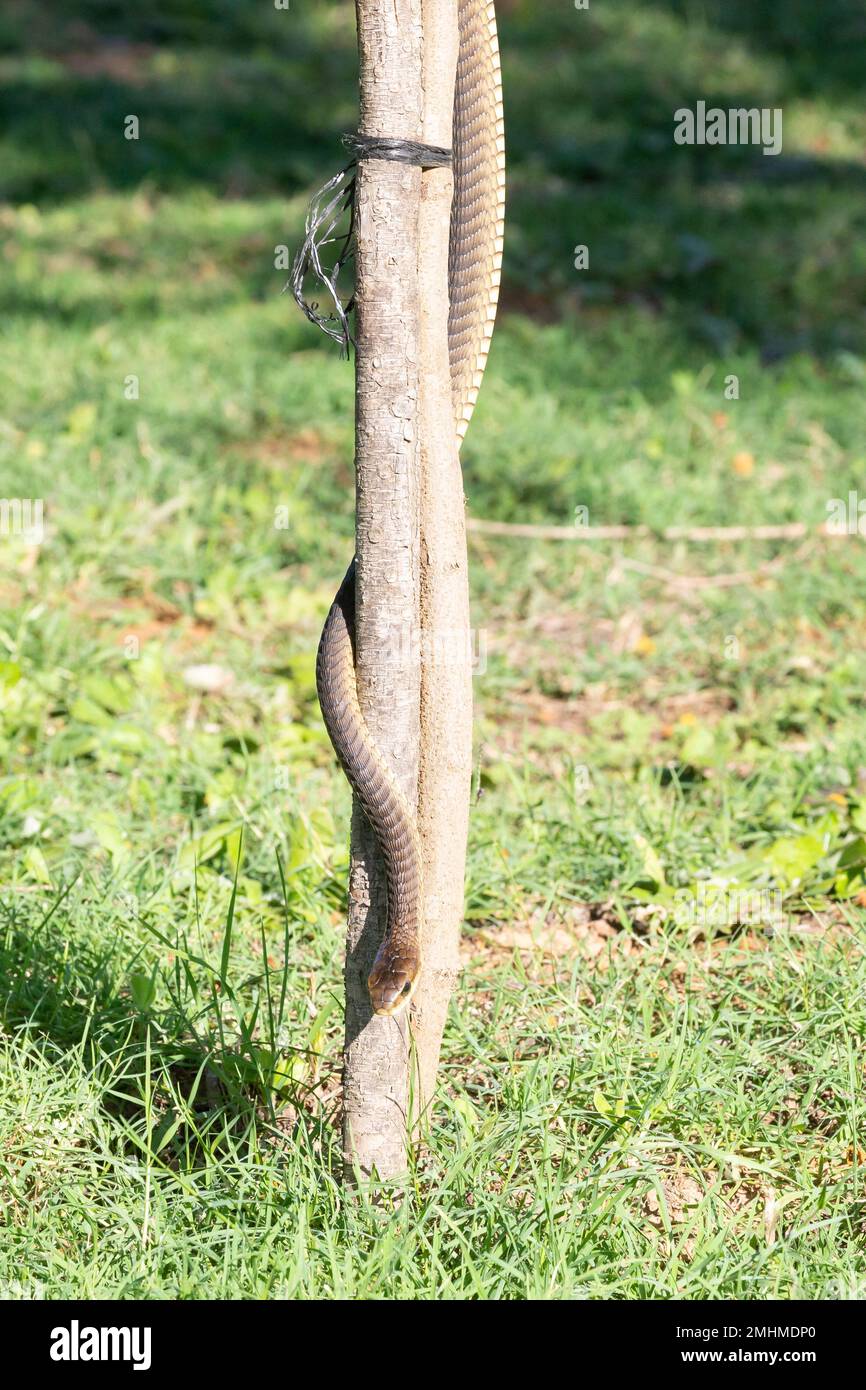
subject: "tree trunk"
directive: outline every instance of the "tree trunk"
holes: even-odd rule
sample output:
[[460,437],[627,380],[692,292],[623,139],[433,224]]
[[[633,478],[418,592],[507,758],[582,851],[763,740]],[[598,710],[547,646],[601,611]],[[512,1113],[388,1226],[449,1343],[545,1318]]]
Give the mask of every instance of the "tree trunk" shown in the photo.
[[[388,761],[412,807],[417,799],[419,676],[415,634],[418,614],[418,367],[419,359],[418,220],[421,189],[421,169],[393,162],[363,159],[358,165],[356,196],[356,297],[357,665],[360,705],[372,736]],[[365,982],[386,926],[386,891],[382,867],[370,829],[357,806],[353,814],[346,972],[346,1032],[343,1143],[347,1176],[392,1178],[405,1170],[409,1117],[408,1080],[409,1037],[407,1019],[373,1017]],[[422,138],[422,0],[357,0],[360,70],[360,131],[369,136]]]
[[[448,1005],[457,975],[459,938],[464,908],[464,882],[472,749],[472,708],[468,578],[463,488],[457,448],[448,351],[448,248],[453,179],[451,169],[432,169],[423,173],[420,210],[421,372],[421,732],[419,763],[419,820],[424,876],[423,974],[415,997],[413,1028],[416,1062],[412,1099],[416,1134],[428,1124]],[[423,0],[425,109],[423,141],[450,147],[458,44],[457,0]]]
[[[346,993],[346,1052],[344,1074],[344,1144],[347,1172],[390,1178],[404,1172],[411,1122],[419,1133],[429,1116],[446,1014],[458,966],[471,770],[471,663],[465,522],[448,353],[448,247],[453,178],[450,168],[425,170],[379,161],[360,162],[356,197],[357,275],[357,657],[360,700],[368,726],[418,813],[424,872],[422,970],[411,1023],[416,1058],[410,1104],[408,1017],[373,1018],[365,982],[385,926],[385,884],[372,836],[359,810],[353,817]],[[361,76],[361,130],[364,134],[413,138],[437,146],[451,147],[458,36],[457,0],[357,0]]]

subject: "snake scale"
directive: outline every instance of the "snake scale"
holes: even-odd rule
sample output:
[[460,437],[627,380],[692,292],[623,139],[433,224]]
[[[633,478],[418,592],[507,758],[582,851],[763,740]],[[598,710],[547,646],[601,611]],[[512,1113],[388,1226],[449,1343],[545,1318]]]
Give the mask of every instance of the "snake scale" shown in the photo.
[[[457,443],[459,447],[473,411],[486,362],[497,306],[504,227],[504,140],[500,67],[494,4],[489,0],[458,0],[459,42],[453,125],[454,192],[449,237],[449,308],[448,341]],[[329,611],[319,645],[316,668],[317,688],[324,721],[338,759],[371,826],[385,866],[388,905],[386,931],[367,982],[373,1011],[380,1015],[394,1015],[410,1001],[421,971],[421,854],[415,816],[369,732],[360,709],[355,670],[355,562],[354,558]]]

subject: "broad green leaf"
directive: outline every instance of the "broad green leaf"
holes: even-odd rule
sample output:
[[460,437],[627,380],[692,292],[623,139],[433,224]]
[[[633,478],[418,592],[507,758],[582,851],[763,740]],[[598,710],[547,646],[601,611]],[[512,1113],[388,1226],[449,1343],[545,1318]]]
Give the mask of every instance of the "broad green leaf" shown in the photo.
[[129,684],[102,674],[88,674],[81,682],[82,693],[112,713],[120,713],[128,710],[131,699],[131,690]]
[[113,717],[105,708],[87,696],[82,695],[74,700],[70,710],[71,718],[81,723],[102,728],[110,728],[114,721]]
[[594,1093],[593,1098],[593,1106],[600,1115],[607,1116],[612,1113],[612,1107],[598,1088]]
[[797,837],[783,837],[771,844],[763,853],[763,861],[774,877],[782,886],[791,887],[799,885],[823,857],[825,852],[823,839],[813,834],[807,834]]
[[665,870],[657,853],[644,836],[635,832],[634,839],[641,852],[643,873],[641,878],[648,880],[653,884],[659,887],[666,886]]
[[714,760],[716,752],[716,741],[713,731],[704,725],[699,725],[691,728],[681,747],[681,756],[684,761],[698,767],[709,763]]
[[31,844],[26,849],[23,856],[23,861],[30,877],[43,885],[51,886],[52,881],[46,860],[41,850],[37,845]]
[[130,974],[130,991],[135,1008],[140,1012],[144,1012],[150,1008],[154,1001],[156,994],[156,988],[155,973],[149,974],[139,971]]
[[0,660],[0,686],[10,689],[19,683],[22,677],[22,671],[20,665],[14,661]]
[[100,846],[110,854],[113,861],[121,861],[128,856],[130,849],[129,841],[123,835],[118,818],[110,812],[106,811],[93,814],[89,819],[89,825],[99,842]]
[[237,834],[238,830],[237,821],[215,825],[196,838],[186,843],[182,848],[179,855],[179,868],[193,868],[196,863],[203,863],[218,854],[230,836]]

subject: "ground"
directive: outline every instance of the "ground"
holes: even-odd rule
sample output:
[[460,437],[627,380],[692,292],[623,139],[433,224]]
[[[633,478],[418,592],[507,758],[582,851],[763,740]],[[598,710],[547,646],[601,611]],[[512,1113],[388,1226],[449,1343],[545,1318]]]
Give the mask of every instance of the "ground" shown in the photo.
[[[690,3],[500,4],[510,154],[509,219],[503,305],[484,389],[463,453],[469,516],[494,521],[645,525],[651,534],[616,542],[471,535],[473,619],[477,634],[476,751],[462,976],[448,1025],[436,1122],[401,1202],[348,1201],[339,1184],[336,1128],[349,796],[322,729],[312,679],[317,632],[352,547],[352,371],[294,309],[275,248],[296,244],[309,192],[340,165],[339,133],[355,124],[353,7],[324,1],[289,9],[183,0],[138,10],[107,0],[77,0],[59,21],[33,0],[11,0],[0,22],[0,496],[44,500],[44,535],[0,536],[0,1205],[0,1286],[18,1297],[862,1298],[866,775],[863,537],[857,532],[866,432],[866,235],[861,5]],[[784,109],[784,153],[673,147],[673,109],[697,101]],[[663,540],[664,527],[805,523],[800,541],[723,544]],[[849,535],[820,535],[834,498],[845,504]]]

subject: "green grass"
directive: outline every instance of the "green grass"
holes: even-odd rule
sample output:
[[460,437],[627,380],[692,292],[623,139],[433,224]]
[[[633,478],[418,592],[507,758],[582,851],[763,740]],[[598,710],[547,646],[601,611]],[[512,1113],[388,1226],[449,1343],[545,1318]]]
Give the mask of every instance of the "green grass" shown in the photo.
[[[0,496],[44,498],[45,543],[0,536],[0,1290],[14,1297],[836,1298],[863,1296],[866,770],[863,540],[695,546],[648,537],[623,545],[472,539],[473,618],[485,658],[476,680],[476,768],[461,979],[446,1033],[436,1124],[401,1202],[375,1204],[342,1192],[338,1161],[341,976],[349,799],[320,723],[312,673],[317,632],[352,545],[352,373],[293,308],[273,248],[296,242],[310,190],[335,168],[356,108],[351,6],[164,3],[157,17],[107,0],[81,0],[62,21],[20,0],[0,20]],[[829,500],[865,490],[862,12],[857,4],[655,3],[592,7],[501,5],[510,156],[509,224],[502,314],[464,462],[470,513],[496,519],[648,525],[824,522]],[[751,150],[673,150],[672,110],[695,101],[784,106],[785,152],[774,162]],[[232,682],[210,693],[190,683],[205,664]],[[123,118],[140,115],[142,140],[123,141]],[[590,272],[572,269],[578,243],[591,246]]]

